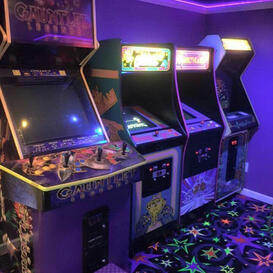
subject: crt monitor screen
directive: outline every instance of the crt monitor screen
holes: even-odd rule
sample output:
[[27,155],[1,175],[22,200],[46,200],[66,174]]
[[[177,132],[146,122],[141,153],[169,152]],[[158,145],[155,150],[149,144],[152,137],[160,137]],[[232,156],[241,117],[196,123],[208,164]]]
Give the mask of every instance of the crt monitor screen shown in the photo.
[[138,112],[135,110],[131,108],[124,108],[123,112],[124,118],[125,123],[130,133],[132,133],[144,131],[157,127],[158,126],[151,121],[146,118]]
[[20,143],[23,145],[31,145],[61,139],[77,138],[88,137],[93,140],[89,144],[106,143],[106,138],[84,87],[81,81],[77,79],[71,79],[66,76],[63,80],[53,81],[49,83],[29,82],[24,82],[6,83],[2,84],[2,91]]
[[190,120],[196,118],[196,117],[186,111],[183,111],[185,119],[187,120],[185,121]]

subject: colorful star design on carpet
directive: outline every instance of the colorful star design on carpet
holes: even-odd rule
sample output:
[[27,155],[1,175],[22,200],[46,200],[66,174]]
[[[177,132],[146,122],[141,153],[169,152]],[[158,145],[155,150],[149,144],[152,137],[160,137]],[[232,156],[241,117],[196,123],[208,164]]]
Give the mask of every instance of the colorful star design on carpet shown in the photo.
[[237,204],[237,202],[233,200],[230,202],[231,207],[232,206],[236,206]]
[[155,250],[156,252],[158,250],[159,242],[156,242],[156,243],[148,247],[149,248],[151,248]]
[[221,218],[223,219],[220,220],[222,224],[223,223],[225,225],[230,225],[231,221],[232,220],[226,219]]
[[149,266],[153,268],[158,269],[158,267],[150,261],[148,260],[150,259],[159,257],[162,255],[147,254],[143,252],[140,252],[142,253],[138,253],[132,260],[131,258],[131,272],[134,272],[137,267],[142,264]]
[[189,251],[188,253],[188,247],[196,244],[192,243],[188,243],[188,239],[186,239],[182,241],[180,241],[174,238],[174,240],[173,238],[174,243],[170,244],[167,245],[170,246],[177,248],[174,251],[174,253],[176,253],[180,251],[182,248],[188,255]]
[[273,243],[269,242],[264,242],[263,245],[269,248],[272,248],[273,247]]
[[261,206],[254,204],[253,203],[251,208],[255,210],[257,212],[264,212],[268,210],[269,210],[269,207],[268,209],[266,204],[265,204]]
[[258,262],[258,266],[262,266],[264,265],[268,267],[269,267],[272,262],[273,265],[273,260],[270,259],[272,254],[268,254],[268,255],[264,257],[259,254],[255,252],[254,251],[254,256],[255,254],[256,258],[250,258],[250,260],[256,261]]
[[233,217],[238,217],[239,216],[238,212],[237,212],[233,210],[232,211],[228,211],[227,214],[231,215]]
[[205,221],[204,223],[203,221],[203,226],[210,226],[211,225],[209,221]]
[[221,240],[217,237],[214,237],[212,240],[216,243],[217,243]]
[[253,223],[256,224],[261,221],[261,220],[254,216],[249,215],[247,216],[243,219],[247,222]]
[[252,243],[254,241],[258,239],[259,238],[249,238],[242,235],[240,235],[237,237],[229,235],[226,236],[231,239],[237,246],[238,244],[238,248],[239,248],[242,254],[244,249],[246,245],[251,246],[255,248],[262,248],[256,244]]
[[221,208],[225,207],[225,203],[227,202],[223,202],[221,203],[216,207]]
[[160,264],[165,266],[163,267],[165,268],[173,266],[171,265],[173,262],[169,260],[162,260]]
[[247,233],[254,234],[253,228],[248,226],[245,226],[244,231],[244,233]]
[[178,272],[184,272],[189,271],[191,273],[199,272],[200,273],[207,273],[203,270],[202,270],[196,261],[195,257],[193,257],[191,261],[191,263],[190,263],[186,261],[186,267],[183,268],[178,270]]
[[261,229],[261,230],[269,232],[273,229],[273,226],[269,226],[265,224],[264,226],[265,227]]
[[227,266],[220,266],[221,269],[220,270],[221,272],[228,273],[234,273],[234,271],[232,270],[236,269],[228,266],[230,265],[225,265]]
[[199,234],[199,236],[203,236],[205,235],[199,232],[203,230],[204,229],[196,229],[195,227],[191,227],[193,228],[189,229],[187,234],[190,235],[190,234],[194,236],[195,240]]
[[213,258],[216,258],[217,260],[218,256],[216,255],[220,250],[215,249],[215,251],[213,247],[209,248],[211,249],[206,250],[202,250],[203,254],[200,255],[203,256],[207,256],[208,261],[209,260]]
[[232,249],[229,247],[225,248],[224,250],[226,254],[226,256],[230,254],[230,255],[234,255],[232,253],[233,250],[234,252],[234,249]]
[[165,254],[170,253],[170,250],[168,248],[164,248],[163,251]]

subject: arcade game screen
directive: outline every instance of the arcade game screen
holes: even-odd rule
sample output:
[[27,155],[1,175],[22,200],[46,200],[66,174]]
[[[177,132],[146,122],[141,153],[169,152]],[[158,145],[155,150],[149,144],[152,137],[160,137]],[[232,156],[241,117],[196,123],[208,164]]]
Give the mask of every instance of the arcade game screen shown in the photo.
[[64,77],[64,79],[52,82],[42,83],[33,82],[28,81],[24,82],[6,83],[2,84],[2,91],[17,133],[22,144],[27,145],[49,141],[68,138],[89,136],[93,138],[96,143],[100,142],[105,143],[106,139],[101,128],[101,126],[90,103],[87,93],[80,81]]
[[183,111],[184,116],[186,120],[186,121],[196,118],[196,117],[184,110]]
[[153,129],[157,127],[157,125],[151,121],[146,118],[138,112],[135,110],[131,108],[124,108],[123,112],[124,120],[130,133],[134,133],[146,131],[150,129]]
[[149,47],[129,46],[122,46],[122,72],[145,71],[167,71],[170,69],[171,59],[171,50],[167,48],[153,48]]

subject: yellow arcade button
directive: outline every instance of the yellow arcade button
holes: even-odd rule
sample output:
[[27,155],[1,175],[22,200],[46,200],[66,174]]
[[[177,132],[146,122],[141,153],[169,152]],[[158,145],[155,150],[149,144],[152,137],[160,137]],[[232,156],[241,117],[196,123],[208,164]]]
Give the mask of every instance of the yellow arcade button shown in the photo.
[[56,167],[56,165],[54,164],[50,164],[49,167],[51,169],[55,169]]
[[37,170],[33,173],[36,175],[41,175],[42,171],[41,170]]
[[48,171],[50,168],[48,166],[44,166],[42,169],[45,171]]

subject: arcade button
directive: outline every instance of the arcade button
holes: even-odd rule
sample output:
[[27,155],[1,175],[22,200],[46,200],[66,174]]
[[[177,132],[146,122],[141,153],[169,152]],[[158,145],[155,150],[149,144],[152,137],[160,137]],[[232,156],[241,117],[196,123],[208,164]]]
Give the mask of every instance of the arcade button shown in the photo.
[[35,170],[34,173],[34,175],[40,176],[43,172],[44,171],[39,170]]

